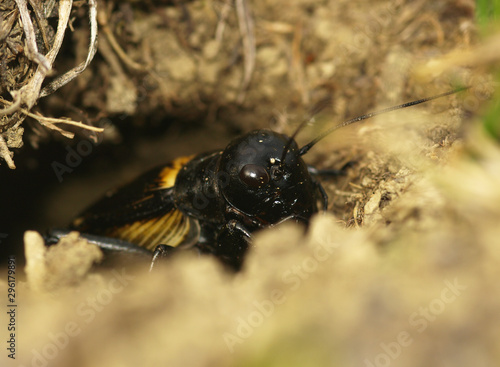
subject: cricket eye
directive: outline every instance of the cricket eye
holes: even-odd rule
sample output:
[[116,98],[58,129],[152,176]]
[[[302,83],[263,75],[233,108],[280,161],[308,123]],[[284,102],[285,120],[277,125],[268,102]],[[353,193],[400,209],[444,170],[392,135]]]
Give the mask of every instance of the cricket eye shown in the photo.
[[239,173],[240,180],[248,186],[252,188],[258,188],[268,183],[270,178],[268,173],[266,169],[262,166],[253,164],[248,164],[243,166]]

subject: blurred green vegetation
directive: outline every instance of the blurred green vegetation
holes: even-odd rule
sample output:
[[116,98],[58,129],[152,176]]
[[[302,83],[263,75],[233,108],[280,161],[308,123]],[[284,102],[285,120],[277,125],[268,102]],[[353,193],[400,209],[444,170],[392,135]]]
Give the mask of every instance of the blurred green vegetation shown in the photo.
[[482,32],[484,32],[494,24],[498,24],[500,16],[500,0],[477,0],[476,16],[477,22]]
[[[500,32],[500,0],[478,0],[477,2],[476,17],[480,32],[483,37],[487,37]],[[493,95],[490,104],[483,117],[483,125],[487,133],[498,141],[500,141],[500,97],[497,90]],[[500,68],[494,64],[492,72],[495,77],[494,79],[496,86],[500,81]]]

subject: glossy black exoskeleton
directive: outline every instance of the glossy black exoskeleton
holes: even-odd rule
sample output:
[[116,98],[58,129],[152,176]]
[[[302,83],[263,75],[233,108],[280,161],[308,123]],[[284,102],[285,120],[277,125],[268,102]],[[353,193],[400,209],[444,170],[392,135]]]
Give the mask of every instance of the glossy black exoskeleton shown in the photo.
[[[110,192],[73,222],[71,229],[80,231],[84,237],[108,250],[140,252],[137,246],[150,251],[164,252],[172,248],[198,248],[201,252],[213,254],[235,269],[240,267],[252,233],[256,230],[290,219],[307,224],[312,215],[318,211],[317,198],[322,198],[325,205],[327,198],[318,181],[309,173],[309,169],[299,154],[299,147],[285,135],[266,130],[257,130],[234,140],[223,151],[201,154],[194,157],[180,158],[167,165],[152,170],[120,189]],[[107,237],[117,238],[123,241],[110,244]],[[286,144],[289,150],[284,154]]]
[[[415,101],[358,117],[331,128],[300,149],[294,139],[301,126],[292,137],[267,130],[256,130],[232,141],[224,150],[187,157],[179,158],[164,166],[151,170],[124,187],[110,192],[73,222],[70,229],[79,230],[81,235],[105,250],[153,255],[153,262],[179,249],[196,249],[201,252],[213,254],[235,270],[240,268],[254,231],[288,220],[292,220],[307,224],[313,214],[318,213],[318,202],[322,202],[322,209],[326,210],[328,198],[315,174],[316,170],[307,166],[301,157],[316,143],[337,128],[372,117],[378,114],[421,103],[457,92],[463,88],[436,96]],[[66,231],[52,231],[52,239],[67,235]]]

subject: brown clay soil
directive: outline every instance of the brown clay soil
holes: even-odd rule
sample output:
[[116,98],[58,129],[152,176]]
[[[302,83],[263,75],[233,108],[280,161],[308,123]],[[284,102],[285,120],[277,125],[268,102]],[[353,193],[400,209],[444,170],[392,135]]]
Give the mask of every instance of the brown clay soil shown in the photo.
[[[29,366],[44,358],[51,366],[232,365],[420,366],[424,365],[485,366],[498,364],[499,294],[496,290],[500,210],[500,149],[479,132],[474,120],[489,91],[486,74],[457,62],[442,63],[443,56],[472,50],[478,43],[473,1],[298,1],[222,2],[196,1],[98,1],[99,39],[97,53],[88,69],[67,85],[37,102],[32,111],[50,117],[65,117],[105,129],[101,135],[76,127],[64,127],[77,135],[72,141],[30,117],[17,127],[14,114],[2,120],[2,131],[17,168],[9,171],[2,160],[2,215],[11,218],[4,233],[14,241],[10,252],[21,252],[23,230],[63,226],[108,188],[121,184],[145,170],[182,155],[223,148],[233,137],[259,127],[291,134],[299,123],[313,114],[316,118],[296,137],[301,146],[325,129],[347,119],[396,104],[444,92],[460,84],[474,84],[477,89],[388,114],[339,130],[314,147],[305,158],[318,168],[341,168],[351,161],[344,176],[322,180],[330,199],[328,214],[315,217],[307,234],[289,223],[258,234],[242,271],[234,276],[224,271],[212,257],[179,256],[152,275],[144,267],[97,270],[91,266],[102,254],[74,237],[48,251],[33,231],[26,236],[27,278],[18,284],[20,310],[18,348],[19,362]],[[87,58],[89,33],[86,2],[75,2],[69,29],[54,66],[60,75]],[[23,43],[11,32],[10,48],[0,48],[3,54],[1,98],[12,100],[7,91],[21,87],[34,71],[31,60],[11,50]],[[80,143],[90,146],[90,153],[57,179],[53,162],[67,165],[68,153]],[[48,44],[58,23],[49,17]],[[7,0],[0,10],[15,9],[15,2]],[[23,260],[18,255],[18,271],[21,278]],[[7,284],[1,283],[2,294],[7,294]]]

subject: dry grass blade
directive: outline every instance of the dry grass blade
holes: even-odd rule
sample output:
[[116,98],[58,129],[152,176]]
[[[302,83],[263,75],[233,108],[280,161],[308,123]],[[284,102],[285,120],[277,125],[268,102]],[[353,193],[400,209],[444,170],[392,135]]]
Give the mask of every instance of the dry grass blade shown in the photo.
[[17,97],[17,91],[12,91],[11,94],[14,98],[14,102],[12,103],[8,103],[8,101],[1,100],[2,103],[9,104],[9,105],[10,106],[0,110],[0,116],[3,115],[8,115],[16,112],[19,108],[21,104],[21,99]]
[[[62,44],[70,16],[73,0],[59,2],[59,19],[56,33],[52,49],[47,53],[46,57],[50,65],[53,64]],[[20,97],[23,103],[27,105],[28,109],[32,108],[39,98],[41,86],[47,74],[46,70],[39,67],[38,68],[34,75],[28,84],[21,88],[21,93]]]
[[222,40],[225,28],[226,28],[226,22],[229,15],[229,13],[232,7],[232,5],[230,1],[226,1],[223,6],[222,10],[220,11],[219,20],[217,24],[217,26],[215,34],[215,40],[220,43]]
[[308,105],[310,103],[306,85],[306,80],[304,66],[302,61],[303,57],[301,49],[302,41],[302,37],[303,27],[301,23],[300,23],[295,26],[293,41],[292,44],[292,59],[291,78],[294,82],[297,90],[300,94],[302,101],[304,105]]
[[29,0],[29,2],[35,14],[35,17],[38,24],[38,28],[42,37],[44,45],[47,50],[50,49],[50,42],[48,34],[47,35],[48,22],[47,18],[41,8],[41,4],[42,5],[40,1],[33,0]]
[[122,48],[116,39],[108,24],[108,20],[106,10],[100,10],[97,14],[98,20],[102,28],[102,32],[105,34],[106,38],[110,45],[113,50],[123,62],[126,66],[133,70],[140,71],[148,71],[149,67],[141,65],[130,58]]
[[237,103],[242,103],[245,96],[245,93],[250,83],[255,66],[256,50],[254,27],[254,23],[248,8],[248,4],[246,0],[236,0],[236,7],[240,31],[242,38],[244,58],[244,74],[239,94],[237,98]]
[[27,48],[27,56],[31,59],[37,63],[43,68],[45,73],[48,73],[51,69],[51,64],[43,55],[38,52],[38,48],[36,42],[35,31],[28,10],[26,0],[16,0],[22,21],[25,34],[26,38]]
[[[51,43],[51,49],[44,55],[40,53],[37,44],[35,30],[28,7],[28,0],[15,0],[19,14],[26,45],[24,52],[29,60],[35,62],[37,66],[32,64],[26,67],[33,68],[32,75],[28,77],[28,81],[21,87],[13,87],[9,88],[13,101],[8,101],[2,98],[0,102],[6,107],[0,111],[0,115],[8,116],[17,113],[17,124],[21,123],[26,116],[32,117],[48,128],[57,131],[63,135],[70,138],[74,137],[74,133],[68,132],[56,126],[55,124],[66,124],[93,131],[102,131],[102,129],[86,125],[69,119],[45,117],[40,114],[30,113],[31,108],[42,98],[54,92],[72,80],[84,71],[93,59],[97,49],[97,36],[98,32],[97,21],[97,7],[96,0],[88,0],[89,7],[90,33],[89,47],[86,60],[53,81],[42,89],[42,85],[48,74],[52,71],[53,65],[59,53],[69,22],[74,0],[54,1],[45,4],[43,11],[38,2],[30,2],[35,15],[44,47],[48,50]],[[9,148],[13,147],[9,141],[8,129],[2,133],[0,144],[0,155],[7,163],[10,168],[15,168]],[[48,24],[47,19],[56,5],[58,9],[58,18],[57,29],[54,36],[50,41],[47,31],[44,27]]]
[[43,88],[40,93],[39,98],[44,97],[54,92],[75,78],[85,70],[92,60],[97,50],[97,36],[98,32],[97,21],[97,11],[96,4],[95,0],[89,0],[89,7],[90,33],[90,41],[88,53],[86,60],[82,63],[64,74]]
[[[74,133],[69,132],[65,131],[58,127],[53,124],[65,124],[96,132],[101,132],[105,130],[102,128],[87,125],[80,122],[74,121],[67,118],[56,118],[46,117],[38,113],[31,113],[26,109],[22,108],[21,110],[25,115],[35,119],[43,125],[59,132],[64,136],[68,138],[74,138]],[[9,105],[5,110],[14,108],[14,103],[0,98],[0,102]]]
[[[44,122],[54,124],[65,124],[78,127],[84,129],[97,132],[102,132],[105,130],[102,128],[100,128],[83,124],[84,123],[74,121],[69,119],[59,118],[52,118],[43,116],[39,114],[34,114],[23,110],[27,115],[41,122],[43,121]],[[72,138],[74,134],[71,133]]]

